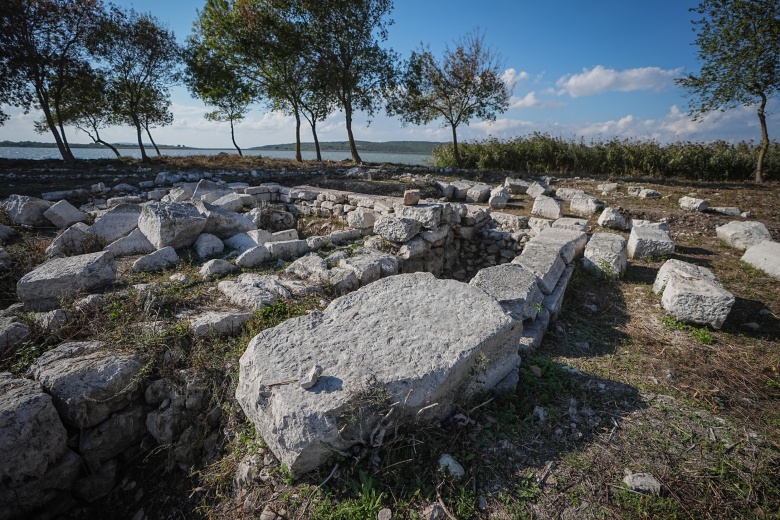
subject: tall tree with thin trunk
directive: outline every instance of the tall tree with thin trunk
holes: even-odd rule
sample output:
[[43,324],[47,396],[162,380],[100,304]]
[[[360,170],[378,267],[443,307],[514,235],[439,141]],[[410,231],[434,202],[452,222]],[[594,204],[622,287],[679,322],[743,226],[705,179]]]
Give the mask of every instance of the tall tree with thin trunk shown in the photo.
[[[85,64],[81,69],[73,74],[72,87],[65,92],[60,104],[59,115],[54,116],[58,126],[72,126],[88,135],[93,142],[104,146],[112,150],[116,157],[122,157],[116,147],[101,138],[100,132],[103,128],[114,126],[117,122],[110,104],[107,84],[105,78],[100,72]],[[48,132],[48,125],[45,117],[35,123],[36,132],[43,133]]]
[[769,146],[769,140],[765,111],[768,100],[780,92],[780,2],[776,0],[705,0],[691,10],[701,16],[692,22],[697,35],[694,44],[699,47],[698,58],[703,64],[698,74],[690,73],[675,81],[688,91],[692,99],[690,114],[700,121],[704,115],[715,110],[723,111],[740,106],[756,106],[762,137],[755,173],[755,180],[758,184],[764,180],[763,162]]
[[472,118],[488,121],[495,121],[496,115],[508,109],[513,85],[508,85],[502,80],[503,64],[500,55],[484,43],[484,33],[477,30],[455,41],[453,47],[447,46],[440,61],[435,58],[428,47],[421,46],[419,50],[413,51],[402,78],[388,102],[388,114],[400,116],[403,123],[427,124],[435,120],[443,120],[443,125],[452,128],[453,152],[457,166],[461,167],[462,163],[458,148],[457,129],[460,124],[468,125]]
[[343,110],[352,159],[356,163],[362,163],[354,138],[352,125],[355,112],[362,111],[371,116],[384,104],[384,95],[395,79],[397,56],[392,50],[382,48],[379,44],[387,39],[388,27],[393,23],[388,17],[393,7],[393,0],[299,0],[298,16],[302,17],[308,30],[307,34],[313,43],[320,60],[328,74],[329,86],[335,93],[339,108]]
[[228,122],[230,126],[231,140],[239,155],[243,156],[241,148],[237,145],[235,137],[235,124],[244,118],[255,96],[252,87],[243,77],[236,73],[236,68],[230,65],[230,62],[213,49],[209,48],[201,37],[193,36],[189,37],[183,54],[186,67],[183,77],[184,82],[192,93],[198,97],[207,105],[216,108],[204,116],[208,121],[223,122]]
[[143,142],[142,132],[153,126],[162,124],[168,116],[158,111],[163,104],[167,110],[169,89],[178,77],[177,67],[180,51],[173,32],[162,26],[156,18],[147,13],[138,13],[131,9],[127,11],[113,5],[100,30],[92,40],[91,45],[109,82],[113,109],[118,120],[135,128],[143,162],[149,161]]
[[0,60],[6,88],[4,101],[29,111],[34,104],[43,112],[46,125],[53,136],[63,159],[69,163],[75,160],[65,137],[61,111],[63,98],[72,86],[73,72],[82,68],[89,58],[85,44],[103,13],[102,0],[4,0],[0,12]]

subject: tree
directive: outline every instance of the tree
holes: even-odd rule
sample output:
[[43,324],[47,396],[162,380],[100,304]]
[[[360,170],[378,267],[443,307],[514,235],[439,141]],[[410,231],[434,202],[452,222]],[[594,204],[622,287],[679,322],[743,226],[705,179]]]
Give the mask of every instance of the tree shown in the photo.
[[216,109],[204,115],[208,121],[229,122],[232,142],[239,155],[243,156],[242,149],[236,144],[234,124],[243,119],[254,97],[253,89],[224,58],[204,44],[203,40],[191,35],[184,53],[184,59],[186,66],[184,81],[192,93],[202,99],[205,104]]
[[484,44],[484,34],[476,30],[454,42],[454,48],[446,47],[441,61],[436,60],[428,47],[421,46],[419,50],[413,51],[398,87],[394,92],[388,105],[388,114],[400,116],[403,123],[426,124],[438,119],[444,120],[442,125],[452,127],[453,151],[458,168],[463,164],[458,150],[457,129],[460,124],[468,124],[472,118],[495,122],[497,113],[503,113],[508,107],[513,86],[502,81],[502,61],[500,55]]
[[131,9],[127,11],[114,6],[91,42],[91,46],[109,82],[113,109],[118,120],[135,128],[143,162],[149,161],[142,139],[142,130],[149,132],[150,126],[170,123],[171,117],[167,110],[169,103],[169,87],[178,78],[177,66],[180,53],[174,34],[160,24],[156,18],[147,13],[138,13]]
[[387,40],[387,30],[392,21],[385,18],[393,9],[392,0],[299,0],[296,15],[302,19],[322,67],[327,74],[328,87],[334,92],[340,108],[344,111],[346,127],[353,162],[362,163],[357,149],[352,129],[354,111],[361,110],[372,116],[383,102],[384,94],[393,83],[396,71],[396,54],[391,50],[383,49],[378,43]]
[[101,0],[4,0],[0,15],[0,70],[4,78],[0,83],[0,92],[4,101],[29,111],[34,103],[42,110],[46,124],[52,134],[64,160],[71,162],[75,160],[65,136],[61,111],[63,98],[73,86],[74,72],[82,69],[89,58],[85,44],[104,11]]
[[[74,74],[71,88],[65,92],[60,104],[59,116],[55,116],[56,125],[72,126],[88,135],[94,143],[103,145],[112,150],[116,157],[122,157],[116,147],[102,139],[99,132],[102,129],[116,124],[116,119],[111,106],[106,78],[103,74],[89,66],[85,66]],[[45,133],[48,129],[45,117],[35,123],[36,132]]]
[[698,74],[689,74],[675,81],[687,90],[694,101],[689,113],[698,121],[706,113],[716,110],[724,111],[740,105],[751,106],[758,105],[757,113],[761,129],[762,141],[757,160],[755,181],[759,183],[764,180],[763,163],[769,144],[765,110],[768,99],[777,95],[780,90],[780,3],[776,0],[705,0],[692,10],[703,17],[693,21],[697,34],[694,44],[699,47],[698,58],[703,64]]

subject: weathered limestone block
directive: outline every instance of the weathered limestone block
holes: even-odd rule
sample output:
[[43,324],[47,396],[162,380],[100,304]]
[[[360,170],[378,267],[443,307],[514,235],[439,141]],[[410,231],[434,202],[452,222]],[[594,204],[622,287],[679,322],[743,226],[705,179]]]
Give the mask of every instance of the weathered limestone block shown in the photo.
[[707,210],[709,207],[709,201],[707,200],[685,196],[679,199],[678,203],[681,208],[687,211],[700,212]]
[[[388,277],[332,302],[325,311],[289,320],[254,337],[240,361],[240,378],[236,396],[242,408],[276,456],[297,476],[320,466],[335,450],[347,451],[354,445],[375,443],[372,433],[417,419],[443,419],[450,413],[455,400],[494,386],[518,365],[517,346],[521,331],[520,324],[506,315],[496,300],[477,288],[451,280],[437,280],[429,273]],[[307,390],[298,384],[274,385],[270,384],[308,373],[316,363],[324,369],[316,384]],[[375,412],[392,404],[397,408],[386,425],[379,424],[382,417]]]
[[419,203],[420,199],[420,190],[414,189],[416,190],[405,190],[403,198],[403,204],[409,206],[415,205]]
[[396,217],[411,219],[419,222],[422,227],[426,229],[434,229],[438,227],[442,219],[442,204],[419,204],[414,206],[394,205]]
[[555,197],[562,200],[568,200],[570,201],[576,198],[589,197],[583,190],[570,188],[558,188],[555,192]]
[[290,240],[275,242],[270,242],[265,245],[271,256],[284,259],[290,259],[298,257],[309,252],[309,247],[306,240]]
[[548,184],[538,181],[531,184],[527,189],[526,193],[535,199],[541,196],[545,196],[551,194],[552,190]]
[[64,343],[45,353],[31,366],[28,372],[52,396],[54,404],[63,420],[79,429],[94,426],[105,420],[112,413],[123,409],[135,399],[140,391],[142,363],[133,355],[111,350],[107,345],[97,341]]
[[52,224],[61,229],[66,228],[78,222],[84,222],[87,218],[87,214],[76,208],[66,200],[62,200],[49,207],[43,214]]
[[326,261],[315,254],[310,254],[297,259],[285,269],[286,273],[314,283],[321,283],[328,278],[328,267]]
[[247,322],[253,317],[253,313],[227,312],[222,312],[210,311],[190,318],[190,328],[195,336],[202,336],[212,334],[222,336],[232,335],[238,332],[243,324]]
[[114,282],[116,275],[116,265],[113,255],[109,252],[102,252],[49,260],[21,278],[17,284],[17,295],[28,309],[38,311],[48,311],[59,307],[60,300],[65,297],[72,297],[80,293],[98,290]]
[[50,221],[43,215],[54,203],[37,198],[13,194],[0,203],[14,224],[35,227],[45,227],[50,225]]
[[421,238],[435,247],[443,245],[444,242],[447,238],[450,232],[450,227],[446,225],[442,225],[437,228],[430,230],[425,230],[420,233]]
[[79,452],[91,469],[96,470],[101,463],[115,457],[133,446],[138,445],[146,434],[146,408],[136,405],[115,414],[110,418],[94,427],[83,431],[80,437]]
[[120,204],[100,216],[90,228],[91,232],[106,244],[111,243],[120,238],[127,235],[138,226],[139,218],[141,214],[141,206],[134,204]]
[[450,183],[453,188],[453,198],[458,199],[466,199],[467,194],[468,190],[475,184],[473,182],[463,181],[458,181]]
[[361,287],[380,279],[381,275],[381,265],[380,261],[376,256],[370,254],[358,255],[339,260],[339,267],[353,271],[360,284]]
[[591,238],[584,252],[583,265],[588,270],[610,278],[621,278],[627,269],[627,244],[625,238],[615,234],[609,233],[596,233]]
[[226,210],[236,212],[244,208],[244,201],[240,195],[236,193],[232,192],[218,198],[211,203],[215,206],[221,207]]
[[188,186],[182,186],[171,189],[170,192],[163,199],[164,202],[182,202],[190,200],[193,196],[194,192],[193,189]]
[[489,197],[488,203],[491,208],[497,209],[501,209],[505,208],[510,199],[510,195],[509,190],[502,186],[492,189]]
[[204,281],[208,281],[215,277],[221,276],[232,272],[237,269],[235,265],[224,259],[214,259],[205,263],[201,268],[199,272]]
[[[269,249],[264,246],[260,245],[249,249],[244,252],[236,258],[236,266],[247,268],[255,267],[269,260],[271,256]],[[308,242],[306,248],[308,251]]]
[[203,200],[207,202],[212,202],[225,195],[232,193],[234,192],[224,185],[205,179],[201,179],[197,184],[194,190],[192,198],[196,200]]
[[421,223],[417,220],[392,216],[384,216],[376,220],[374,227],[374,232],[383,238],[390,241],[399,243],[406,242],[416,235],[421,230]]
[[598,190],[605,194],[608,193],[615,191],[619,188],[619,184],[617,183],[605,183],[597,186],[597,190]]
[[741,260],[759,269],[776,278],[780,278],[780,243],[771,241],[763,241],[750,247],[741,258]]
[[541,244],[548,244],[559,248],[561,257],[566,265],[572,262],[577,258],[582,256],[585,251],[588,241],[588,237],[585,232],[562,228],[544,228],[528,243]]
[[588,221],[584,219],[577,218],[563,217],[564,218],[559,218],[552,223],[553,228],[569,229],[570,230],[586,232],[588,229]]
[[739,207],[710,207],[709,209],[710,211],[728,216],[739,216],[743,213]]
[[652,291],[656,294],[661,294],[665,288],[672,273],[679,272],[690,277],[709,280],[716,281],[715,275],[707,268],[675,259],[670,259],[663,264],[656,275]]
[[220,255],[224,250],[224,243],[217,236],[207,232],[203,232],[196,240],[194,244],[195,251],[199,258],[205,259]]
[[361,238],[362,234],[360,230],[352,229],[346,230],[340,230],[334,231],[327,236],[329,241],[334,244],[344,244],[352,241]]
[[431,245],[425,240],[418,235],[407,242],[399,249],[398,256],[405,260],[422,257],[431,249]]
[[267,241],[268,242],[282,242],[287,241],[298,240],[299,238],[298,234],[296,229],[288,229],[286,230],[278,231],[271,234]]
[[534,199],[534,201],[531,214],[550,219],[558,219],[563,217],[563,208],[561,203],[553,198],[542,195]]
[[504,186],[508,189],[510,193],[514,195],[518,195],[527,193],[530,183],[521,179],[517,179],[509,177],[507,177],[504,182]]
[[650,199],[661,198],[662,194],[656,190],[648,189],[641,189],[637,195],[639,198],[646,199]]
[[532,271],[521,265],[515,264],[505,264],[481,269],[468,284],[479,288],[496,299],[512,318],[521,322],[529,318],[534,320],[538,311],[537,306],[541,304],[544,297],[540,289],[538,276]]
[[67,433],[60,419],[49,395],[44,392],[40,384],[26,379],[18,378],[7,372],[0,372],[0,454],[0,481],[17,483],[29,478],[42,478],[49,467],[65,454],[67,447]]
[[276,304],[276,299],[273,294],[263,289],[254,286],[231,281],[223,281],[218,284],[218,290],[224,294],[233,304],[252,309],[262,309]]
[[155,248],[141,231],[136,228],[127,235],[113,242],[104,248],[105,251],[109,251],[116,257],[126,256],[140,254],[146,254],[154,252]]
[[52,334],[56,333],[66,324],[73,319],[72,313],[63,309],[56,309],[51,311],[39,313],[35,313],[35,323],[42,330]]
[[632,228],[629,238],[627,247],[630,258],[644,258],[651,259],[670,255],[674,253],[675,247],[674,243],[668,231],[660,228],[642,225],[638,227],[635,223]]
[[571,212],[582,217],[589,217],[595,214],[602,209],[604,205],[595,198],[588,196],[579,196],[571,199],[570,206]]
[[681,268],[680,264],[685,262],[680,262],[665,272],[666,280],[661,300],[662,307],[668,311],[677,319],[681,321],[699,324],[707,324],[718,330],[722,327],[735,301],[734,296],[723,288],[712,276],[700,276],[702,267]]
[[573,264],[566,267],[554,289],[549,295],[544,296],[542,303],[543,311],[549,316],[549,320],[551,321],[556,319],[561,308],[562,308],[565,292],[574,270]]
[[46,253],[49,258],[85,254],[99,248],[99,240],[92,232],[90,227],[83,223],[76,223],[57,236],[47,248]]
[[132,268],[133,272],[154,272],[163,270],[174,267],[178,264],[179,258],[172,246],[167,246],[152,253],[142,256],[133,263]]
[[138,227],[155,247],[159,249],[170,246],[175,249],[191,246],[204,229],[208,219],[201,215],[193,204],[153,202],[144,206],[138,221]]
[[626,223],[625,219],[619,211],[610,207],[606,207],[603,211],[598,220],[599,226],[612,229],[621,230],[626,229]]
[[337,267],[327,271],[327,278],[323,281],[330,285],[331,289],[335,294],[342,295],[356,290],[360,287],[360,283],[355,272],[351,269]]
[[772,237],[769,231],[763,223],[754,221],[733,221],[722,226],[716,227],[716,233],[718,238],[726,244],[732,247],[742,249],[747,249],[763,241],[771,241]]
[[209,204],[199,200],[194,202],[194,206],[200,214],[206,218],[206,224],[201,232],[212,234],[222,239],[229,238],[237,234],[257,229],[256,222],[245,216],[218,206]]
[[480,203],[487,202],[490,196],[491,188],[488,184],[476,184],[467,190],[466,195],[466,201],[472,203]]
[[287,280],[275,275],[261,275],[248,273],[244,273],[238,277],[237,282],[246,285],[251,285],[262,289],[280,298],[285,299],[290,298],[293,293],[287,286],[293,280]]
[[347,222],[350,227],[356,229],[373,229],[376,219],[374,212],[366,210],[356,210],[348,213],[347,216]]
[[0,317],[0,355],[12,349],[26,340],[30,334],[30,330],[28,326],[14,317]]
[[535,273],[539,278],[541,291],[546,295],[551,293],[554,289],[566,266],[561,256],[561,247],[547,243],[534,243],[531,240],[524,248],[520,256],[516,257],[512,262],[514,264],[520,264]]
[[73,487],[72,492],[75,497],[89,503],[93,502],[107,495],[114,487],[116,483],[117,467],[117,460],[110,460],[96,468],[95,472],[84,476],[75,481]]
[[[242,232],[232,236],[224,240],[224,245],[235,250],[240,254],[258,245],[262,245],[271,240],[267,240],[262,244],[258,244],[255,239],[246,232]],[[268,237],[270,239],[270,232]]]

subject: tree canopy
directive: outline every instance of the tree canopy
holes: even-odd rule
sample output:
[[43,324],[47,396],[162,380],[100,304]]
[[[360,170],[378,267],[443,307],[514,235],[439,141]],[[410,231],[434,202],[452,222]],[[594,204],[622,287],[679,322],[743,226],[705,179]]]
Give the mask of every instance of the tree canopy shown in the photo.
[[704,0],[692,11],[701,16],[693,21],[697,34],[694,44],[699,47],[698,58],[703,63],[698,74],[690,73],[676,81],[687,90],[691,97],[690,113],[700,119],[704,114],[716,110],[727,110],[741,105],[756,106],[762,135],[762,144],[759,150],[755,175],[756,183],[764,179],[763,161],[769,146],[769,140],[765,112],[767,100],[780,92],[780,3],[776,0]]
[[467,124],[474,118],[495,122],[496,114],[504,112],[508,108],[512,87],[502,80],[502,58],[484,42],[484,34],[476,30],[454,41],[454,47],[447,46],[440,61],[435,58],[428,47],[422,46],[412,53],[402,77],[388,105],[388,112],[392,115],[398,115],[404,123],[426,124],[439,119],[443,120],[443,125],[452,128],[454,158],[460,167],[462,163],[458,149],[457,129],[460,124]]

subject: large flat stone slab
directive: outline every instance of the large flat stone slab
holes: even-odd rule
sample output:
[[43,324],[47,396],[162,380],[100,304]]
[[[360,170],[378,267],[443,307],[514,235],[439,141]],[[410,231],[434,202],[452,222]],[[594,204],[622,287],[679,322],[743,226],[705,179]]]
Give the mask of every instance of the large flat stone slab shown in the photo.
[[38,226],[45,227],[50,225],[50,221],[46,218],[44,214],[54,203],[42,199],[14,194],[1,202],[0,203],[14,224],[29,226]]
[[723,242],[732,247],[740,249],[747,249],[764,241],[772,241],[772,236],[764,224],[760,222],[750,221],[733,221],[716,228],[716,236]]
[[524,248],[520,256],[516,257],[512,262],[514,264],[519,264],[534,272],[539,278],[539,282],[540,288],[545,295],[549,295],[554,289],[561,275],[566,267],[566,265],[561,256],[561,247],[553,244],[538,242],[529,242]]
[[53,398],[54,404],[63,420],[78,428],[91,427],[105,420],[112,413],[122,409],[129,405],[138,394],[141,382],[140,373],[143,367],[142,363],[133,355],[115,351],[99,341],[64,343],[45,353],[29,368],[28,375],[38,381]]
[[60,307],[60,300],[66,297],[72,297],[78,294],[97,290],[114,282],[116,275],[116,265],[113,254],[106,251],[101,252],[49,260],[21,278],[17,284],[17,295],[28,309],[38,311],[48,311]]
[[677,319],[681,321],[699,324],[706,324],[718,329],[722,327],[735,301],[735,297],[719,284],[716,280],[692,275],[680,269],[674,269],[669,272],[661,300],[662,307],[668,311]]
[[529,318],[535,318],[544,296],[539,287],[539,280],[536,274],[522,265],[514,264],[505,264],[482,269],[469,281],[470,285],[478,287],[498,300],[504,309],[515,319],[521,322]]
[[[242,408],[270,448],[295,476],[316,468],[337,450],[346,451],[356,444],[372,444],[381,428],[392,430],[396,424],[421,419],[445,418],[451,411],[453,402],[495,385],[518,365],[517,347],[521,331],[518,323],[507,315],[496,300],[477,288],[452,280],[438,280],[426,272],[385,278],[332,302],[325,311],[289,320],[256,336],[240,359],[240,378],[236,396]],[[322,374],[310,388],[304,389],[300,383],[301,375],[308,374],[318,365]]]
[[750,247],[741,258],[741,260],[759,269],[776,278],[780,278],[780,243],[769,241],[763,241]]
[[136,204],[120,204],[100,216],[90,228],[91,232],[99,239],[103,242],[107,244],[111,243],[118,239],[127,235],[138,226],[138,221],[141,214],[141,206]]

